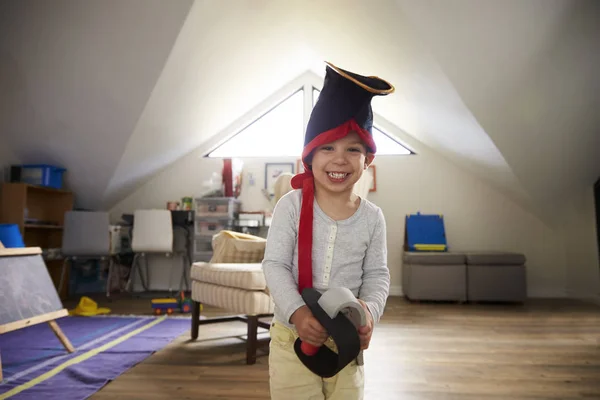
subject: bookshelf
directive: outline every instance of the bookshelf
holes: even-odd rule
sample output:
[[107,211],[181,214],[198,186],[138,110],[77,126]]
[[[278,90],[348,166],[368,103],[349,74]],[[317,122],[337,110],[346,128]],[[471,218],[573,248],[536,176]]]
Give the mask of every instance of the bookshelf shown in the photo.
[[[21,183],[4,183],[1,190],[0,203],[0,222],[16,224],[18,225],[26,247],[41,247],[42,249],[61,248],[62,244],[64,217],[65,212],[73,209],[74,196],[70,191]],[[47,259],[46,264],[57,288],[63,260]],[[65,285],[61,297],[66,298],[66,290],[68,285]]]

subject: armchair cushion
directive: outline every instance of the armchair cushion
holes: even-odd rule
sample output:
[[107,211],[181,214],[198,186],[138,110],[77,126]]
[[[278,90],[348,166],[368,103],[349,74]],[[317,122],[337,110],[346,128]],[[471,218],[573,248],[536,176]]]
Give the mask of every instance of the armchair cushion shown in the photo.
[[440,252],[404,252],[403,257],[403,261],[406,263],[420,265],[461,265],[465,264],[465,255],[462,253]]
[[265,314],[272,314],[274,311],[274,305],[269,295],[263,291],[247,290],[236,288],[223,286],[192,280],[192,300],[205,304],[224,309],[230,312],[250,315]]
[[498,265],[502,266],[507,265],[522,265],[526,263],[526,258],[524,254],[507,252],[468,252],[466,255],[467,264],[472,265]]
[[266,282],[262,268],[262,264],[258,263],[247,264],[241,263],[215,263],[197,262],[192,265],[191,272],[191,276],[192,280],[228,287],[254,291],[264,291],[267,287]]
[[261,263],[263,259],[266,246],[266,239],[256,236],[225,230],[213,236],[212,243],[213,251],[213,255],[211,259],[211,263]]

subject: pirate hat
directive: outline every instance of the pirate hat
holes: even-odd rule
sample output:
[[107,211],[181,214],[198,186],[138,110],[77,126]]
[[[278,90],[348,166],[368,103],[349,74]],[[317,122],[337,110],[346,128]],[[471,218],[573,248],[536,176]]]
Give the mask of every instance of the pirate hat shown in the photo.
[[306,132],[302,157],[304,162],[310,161],[306,159],[316,147],[333,141],[345,136],[355,129],[372,154],[376,152],[376,146],[372,138],[373,114],[371,104],[372,98],[377,95],[386,95],[394,91],[394,87],[389,83],[377,77],[369,76],[362,76],[337,67],[330,63],[327,63],[324,85],[318,99],[311,113]]

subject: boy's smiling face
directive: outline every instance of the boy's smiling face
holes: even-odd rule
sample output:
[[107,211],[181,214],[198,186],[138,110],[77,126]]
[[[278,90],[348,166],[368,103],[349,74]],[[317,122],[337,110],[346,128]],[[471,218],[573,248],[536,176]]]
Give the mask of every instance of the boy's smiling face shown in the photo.
[[368,153],[366,147],[356,132],[351,132],[346,136],[336,141],[317,147],[312,155],[311,165],[317,190],[324,190],[333,193],[351,193],[354,185],[360,178],[365,170],[374,158],[374,154]]

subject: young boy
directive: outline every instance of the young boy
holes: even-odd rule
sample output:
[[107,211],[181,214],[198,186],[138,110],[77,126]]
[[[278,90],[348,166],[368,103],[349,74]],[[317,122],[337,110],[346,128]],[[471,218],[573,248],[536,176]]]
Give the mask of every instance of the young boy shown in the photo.
[[362,399],[364,386],[363,367],[354,360],[332,378],[321,378],[305,367],[294,352],[294,343],[297,338],[314,346],[326,345],[336,352],[335,344],[304,302],[301,295],[303,289],[313,287],[321,293],[332,287],[347,287],[359,300],[367,317],[367,325],[358,329],[362,349],[368,349],[374,324],[380,320],[389,292],[389,271],[387,266],[386,223],[380,208],[353,193],[353,187],[374,159],[376,147],[371,134],[372,124],[371,98],[376,95],[385,95],[394,91],[392,84],[376,77],[366,77],[346,71],[328,63],[325,80],[319,99],[312,112],[307,128],[302,159],[306,172],[293,178],[292,185],[295,189],[282,197],[276,205],[268,235],[263,267],[268,287],[275,304],[275,315],[270,331],[271,338],[269,361],[271,399],[303,399]]

